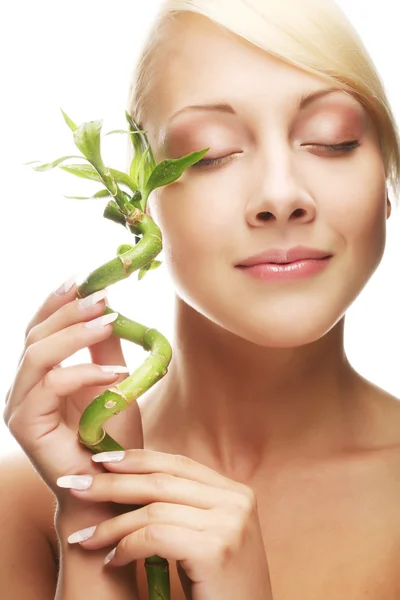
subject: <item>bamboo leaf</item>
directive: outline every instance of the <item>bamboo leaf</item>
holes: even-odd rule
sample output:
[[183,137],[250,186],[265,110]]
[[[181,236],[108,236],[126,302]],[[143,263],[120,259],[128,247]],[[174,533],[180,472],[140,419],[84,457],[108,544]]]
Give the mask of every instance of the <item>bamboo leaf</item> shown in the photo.
[[[148,154],[148,150],[147,148],[141,157],[141,158],[140,162],[138,166],[138,186],[139,190],[143,190],[145,189],[145,185],[148,178],[146,175],[148,171],[147,167],[146,169],[146,165]],[[148,175],[150,175],[151,171],[150,172]]]
[[[58,159],[50,163],[43,164],[37,167],[32,167],[36,171],[45,171],[53,169],[64,161],[71,158],[79,158],[84,160],[84,156],[79,156],[72,155],[68,156],[65,156]],[[29,163],[24,163],[27,164],[32,164],[36,162],[36,163],[41,161],[32,161]]]
[[167,159],[158,164],[152,172],[146,184],[146,197],[148,197],[152,190],[171,183],[180,177],[184,171],[186,169],[203,158],[203,157],[210,148],[205,149],[197,152],[196,151],[178,159]]
[[148,176],[155,167],[156,163],[146,132],[141,129],[127,111],[125,111],[126,118],[129,124],[129,128],[132,134],[131,136],[131,140],[134,147],[134,158],[132,161],[130,169],[130,175],[137,183],[139,179],[139,164],[142,160],[142,156],[146,153],[146,157],[142,163],[142,167],[144,170],[144,177],[147,181]]
[[113,130],[103,135],[105,136],[113,134],[124,134],[141,133],[145,133],[144,131],[136,132],[132,132],[128,130]]
[[[125,115],[127,120],[129,124],[129,128],[131,133],[131,140],[134,147],[135,153],[137,153],[141,156],[145,151],[149,145],[147,138],[145,133],[141,133],[141,129],[140,128],[126,110]],[[132,135],[136,133],[138,135]]]
[[143,166],[143,184],[141,189],[146,189],[147,183],[155,167],[150,163],[152,162],[147,159],[147,154]]
[[131,203],[135,206],[140,207],[140,203],[142,198],[142,196],[139,190],[136,190],[132,195],[131,200],[130,198]]
[[70,199],[83,200],[87,200],[92,198],[90,197],[74,196],[65,196],[64,194],[64,198]]
[[132,179],[135,183],[136,186],[138,186],[138,170],[141,157],[140,157],[139,153],[135,152],[135,153],[132,160],[130,165],[129,174]]
[[162,263],[162,261],[154,260],[153,260],[150,266],[150,269],[148,270],[153,270],[159,267]]
[[99,182],[100,180],[100,176],[91,164],[73,164],[71,165],[61,166],[60,169],[79,177],[92,180]]
[[141,280],[145,275],[148,271],[153,270],[159,267],[162,263],[162,262],[157,260],[153,260],[142,267],[139,271],[138,276],[138,280]]
[[109,190],[105,189],[104,190],[100,190],[91,197],[93,198],[102,198],[111,197]]
[[77,130],[78,128],[78,127],[68,116],[60,107],[60,109],[63,115],[65,121],[69,128],[73,131]]
[[[100,176],[94,167],[90,164],[73,164],[69,165],[63,166],[59,168],[79,177],[96,181],[101,182]],[[114,179],[117,183],[126,185],[133,193],[133,197],[137,190],[137,187],[134,182],[127,173],[114,169],[110,168],[109,170]],[[130,200],[130,195],[127,199]]]
[[134,246],[129,244],[121,244],[117,249],[117,255],[123,254],[124,253],[134,248]]
[[111,197],[110,191],[106,190],[101,190],[89,197],[73,196],[64,196],[65,198],[70,199],[86,200],[100,198]]
[[126,173],[122,171],[120,171],[116,169],[110,168],[109,170],[111,174],[117,183],[126,185],[133,193],[133,196],[137,190],[137,186],[134,180]]
[[138,273],[138,280],[140,281],[145,276],[149,269],[145,266],[141,268]]
[[100,172],[105,172],[105,166],[102,159],[100,150],[101,142],[101,129],[103,124],[103,120],[84,122],[73,134],[74,142],[77,147],[92,165]]

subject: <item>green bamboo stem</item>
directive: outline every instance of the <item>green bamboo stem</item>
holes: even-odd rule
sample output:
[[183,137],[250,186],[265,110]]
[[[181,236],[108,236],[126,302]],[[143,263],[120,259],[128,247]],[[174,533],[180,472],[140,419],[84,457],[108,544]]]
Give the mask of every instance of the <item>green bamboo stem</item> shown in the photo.
[[79,297],[83,297],[128,277],[135,271],[153,260],[159,253],[162,249],[162,235],[160,230],[149,215],[144,214],[138,209],[134,209],[135,213],[131,217],[126,219],[127,223],[134,225],[135,229],[143,236],[136,246],[132,247],[127,251],[118,255],[117,257],[104,264],[92,272],[84,282],[80,286],[78,291]]
[[107,205],[104,211],[103,215],[104,217],[113,221],[126,227],[126,222],[124,214],[120,210],[118,206],[115,202],[111,200]]
[[[90,121],[78,127],[63,110],[63,118],[73,133],[75,144],[90,164],[89,168],[79,165],[60,167],[77,176],[101,182],[107,190],[101,190],[93,197],[114,197],[105,208],[104,217],[124,226],[135,235],[135,245],[123,244],[117,249],[117,257],[91,272],[84,282],[78,287],[77,297],[82,298],[126,278],[139,269],[139,279],[151,268],[156,268],[158,261],[152,262],[162,249],[162,237],[160,229],[145,212],[148,199],[152,190],[176,181],[186,169],[201,160],[209,148],[189,154],[178,159],[168,159],[157,164],[145,132],[141,130],[129,114],[125,112],[135,153],[129,175],[104,165],[100,150],[102,121]],[[94,453],[124,449],[119,443],[106,433],[103,426],[107,420],[121,412],[165,375],[172,357],[172,349],[167,339],[159,332],[129,319],[119,313],[113,324],[113,334],[139,345],[151,353],[141,366],[122,382],[106,390],[95,398],[85,410],[81,417],[77,434],[79,441]],[[170,600],[169,562],[165,558],[156,555],[144,559],[150,600]],[[44,171],[55,167],[73,156],[66,156],[33,169]],[[120,189],[117,182],[124,184],[131,190],[132,196]],[[107,304],[104,313],[116,312]],[[142,506],[132,505],[134,509]]]
[[[103,424],[113,416],[128,408],[128,406],[166,374],[172,357],[172,349],[167,339],[155,329],[149,328],[120,314],[113,324],[113,334],[139,345],[151,353],[143,363],[126,379],[95,397],[82,414],[79,425],[78,440],[94,453],[125,449],[104,430]],[[129,224],[134,225],[143,236],[137,245],[120,254],[91,273],[83,283],[78,287],[77,296],[81,298],[127,277],[134,271],[142,267],[155,258],[162,248],[162,239],[160,230],[150,217],[135,208],[135,213],[131,215]],[[170,600],[170,587],[169,564],[167,559],[155,555],[144,560],[148,584],[149,600]],[[115,312],[108,304],[103,314]]]

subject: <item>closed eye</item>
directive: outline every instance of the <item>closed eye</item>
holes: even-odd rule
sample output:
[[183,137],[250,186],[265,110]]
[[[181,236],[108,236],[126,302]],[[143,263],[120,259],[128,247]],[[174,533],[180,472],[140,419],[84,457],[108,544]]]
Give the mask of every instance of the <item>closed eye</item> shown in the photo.
[[349,152],[355,149],[360,146],[359,140],[350,140],[352,141],[345,142],[338,144],[331,145],[327,144],[304,144],[304,146],[308,146],[318,148],[323,148],[331,152]]
[[[320,148],[325,149],[329,152],[333,154],[334,153],[349,152],[355,149],[360,146],[359,140],[353,140],[337,144],[304,144],[304,146],[316,148]],[[203,159],[194,164],[189,168],[205,168],[218,165],[222,163],[226,159],[241,153],[237,153],[229,155],[213,158]]]
[[190,167],[190,168],[203,167],[213,166],[222,163],[225,159],[230,158],[236,155],[242,153],[240,152],[233,154],[215,158],[202,159]]

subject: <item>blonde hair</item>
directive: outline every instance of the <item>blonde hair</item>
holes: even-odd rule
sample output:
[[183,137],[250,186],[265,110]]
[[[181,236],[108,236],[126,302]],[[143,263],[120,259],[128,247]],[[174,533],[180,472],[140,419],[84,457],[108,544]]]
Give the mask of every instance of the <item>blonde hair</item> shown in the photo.
[[165,51],[166,39],[164,35],[165,28],[184,11],[194,12],[209,18],[227,34],[235,34],[276,57],[307,72],[318,76],[352,94],[366,107],[377,128],[387,182],[397,202],[400,189],[400,139],[396,123],[384,87],[371,58],[357,32],[334,0],[302,0],[299,7],[299,0],[164,0],[150,29],[143,48],[133,71],[129,90],[127,110],[141,128],[146,112],[146,107],[156,101],[152,95],[152,82],[157,66],[157,50]]

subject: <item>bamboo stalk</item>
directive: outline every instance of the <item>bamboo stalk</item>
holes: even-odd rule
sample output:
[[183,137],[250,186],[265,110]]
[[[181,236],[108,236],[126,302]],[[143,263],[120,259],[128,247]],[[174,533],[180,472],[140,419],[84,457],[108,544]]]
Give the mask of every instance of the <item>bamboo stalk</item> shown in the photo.
[[[78,127],[62,110],[65,121],[74,134],[74,143],[88,162],[89,166],[75,165],[69,167],[69,172],[77,176],[99,181],[105,186],[105,190],[97,193],[96,197],[113,196],[103,213],[105,218],[122,225],[135,235],[135,245],[124,244],[118,248],[116,257],[96,269],[78,286],[77,297],[82,298],[124,279],[139,269],[139,280],[149,270],[158,266],[159,262],[154,260],[163,248],[161,231],[151,217],[145,213],[147,200],[152,190],[171,183],[180,177],[184,170],[202,159],[209,148],[194,152],[179,159],[172,159],[156,164],[145,132],[141,130],[129,114],[125,113],[129,126],[129,132],[135,151],[129,175],[105,166],[100,153],[100,134],[102,121],[91,121]],[[118,313],[118,317],[113,323],[113,334],[139,345],[151,354],[128,378],[95,397],[82,414],[77,434],[79,441],[94,453],[125,449],[107,433],[102,426],[111,417],[120,413],[166,374],[172,357],[172,350],[168,341],[160,332],[132,320]],[[156,555],[144,559],[150,600],[170,600],[169,564],[167,559]],[[45,171],[60,165],[65,160],[76,156],[66,156],[51,163],[32,168],[38,171]],[[120,189],[118,181],[131,189],[132,196]],[[107,304],[104,313],[116,312]],[[134,505],[135,509],[142,507]]]

